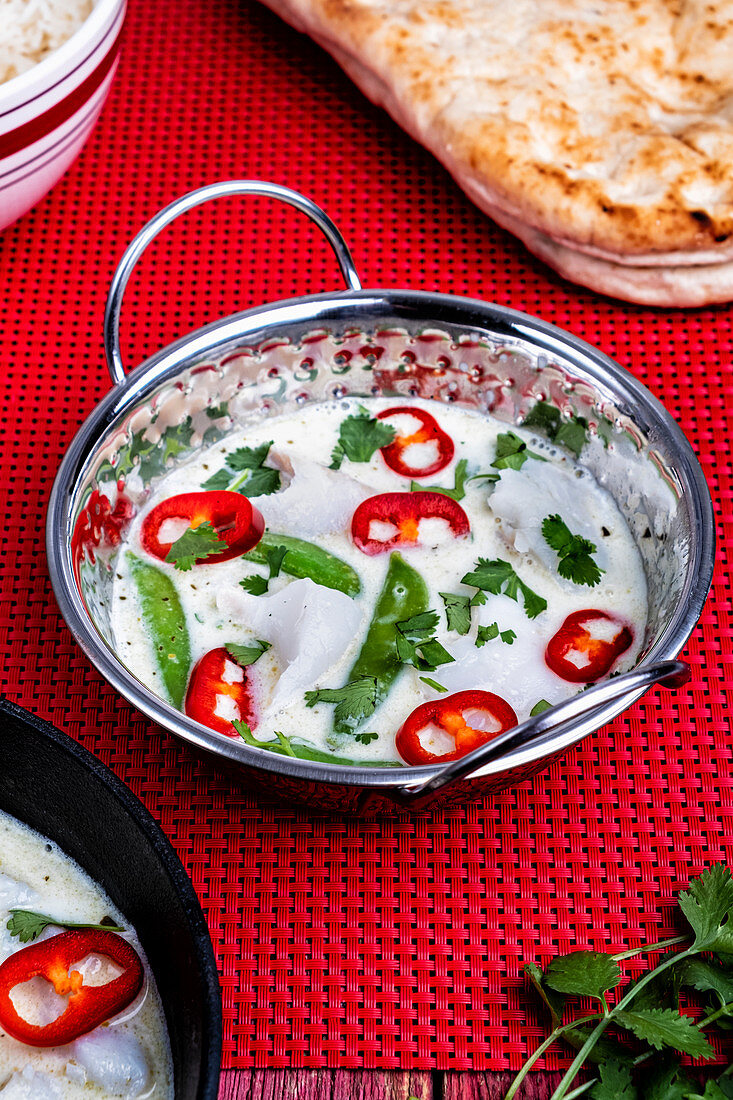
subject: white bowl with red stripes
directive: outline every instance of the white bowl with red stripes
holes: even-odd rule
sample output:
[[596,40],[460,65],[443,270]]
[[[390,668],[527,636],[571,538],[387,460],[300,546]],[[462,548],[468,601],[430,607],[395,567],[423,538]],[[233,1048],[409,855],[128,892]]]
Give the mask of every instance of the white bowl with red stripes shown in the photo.
[[92,12],[73,36],[32,68],[0,85],[0,230],[11,224],[34,206],[60,179],[78,155],[91,132],[109,92],[117,64],[126,0],[97,0]]

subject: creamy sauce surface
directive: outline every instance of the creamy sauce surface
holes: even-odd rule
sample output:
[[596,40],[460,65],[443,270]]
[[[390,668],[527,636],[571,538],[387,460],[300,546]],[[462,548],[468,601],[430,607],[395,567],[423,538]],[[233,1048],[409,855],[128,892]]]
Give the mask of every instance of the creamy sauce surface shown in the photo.
[[[33,1048],[0,1031],[0,1096],[5,1100],[137,1100],[141,1098],[173,1100],[173,1075],[170,1049],[159,995],[139,943],[125,916],[115,908],[104,891],[54,843],[0,810],[0,963],[25,945],[7,929],[11,909],[26,909],[65,921],[96,924],[108,916],[120,927],[143,960],[147,980],[137,998],[116,1017],[70,1044],[55,1048]],[[16,988],[12,995],[16,1009],[29,1021],[44,1024],[56,1017],[64,1004],[45,979],[37,978]],[[106,980],[109,962],[92,956],[79,967],[90,985]],[[44,941],[64,930],[51,925],[34,942]]]
[[[612,612],[632,626],[633,642],[612,671],[631,668],[643,643],[646,615],[646,585],[640,554],[616,503],[580,463],[535,434],[461,407],[416,400],[375,399],[325,402],[247,425],[163,476],[135,519],[117,563],[112,619],[116,648],[125,665],[157,694],[167,697],[125,550],[156,564],[173,579],[185,611],[193,663],[218,646],[266,641],[272,647],[246,671],[256,714],[251,728],[259,739],[272,740],[278,732],[359,762],[398,760],[394,734],[417,705],[444,694],[424,681],[431,678],[450,693],[477,688],[496,693],[508,702],[522,722],[541,699],[553,704],[573,695],[583,686],[560,679],[544,662],[545,646],[571,612],[592,608]],[[387,571],[390,553],[368,556],[356,546],[350,532],[354,510],[364,499],[381,493],[409,491],[411,479],[391,470],[378,450],[368,462],[344,460],[339,471],[328,469],[343,420],[365,406],[371,416],[397,405],[426,409],[455,443],[455,454],[447,468],[419,480],[419,489],[454,488],[458,463],[464,463],[467,475],[499,474],[499,480],[466,480],[460,505],[470,521],[470,535],[456,539],[442,519],[422,520],[419,545],[395,548],[426,582],[438,622],[435,636],[455,660],[426,673],[405,665],[386,699],[360,729],[377,735],[364,743],[351,736],[333,736],[333,704],[304,705],[305,691],[344,686],[364,640]],[[282,573],[270,582],[266,595],[250,595],[239,583],[249,575],[267,576],[267,567],[240,558],[213,564],[200,563],[187,573],[147,555],[140,542],[140,529],[148,513],[164,498],[197,490],[222,467],[233,450],[273,442],[266,463],[281,470],[281,490],[251,499],[265,518],[268,534],[291,535],[314,543],[349,563],[359,575],[362,591],[355,597]],[[487,592],[485,602],[472,608],[470,631],[463,636],[448,628],[442,592],[474,596],[477,589],[460,581],[482,559],[508,561],[524,584],[547,601],[547,610],[530,620],[521,599]],[[596,586],[579,585],[558,575],[558,556],[541,534],[542,520],[558,513],[573,534],[589,539],[596,547],[593,558],[604,574]],[[496,469],[497,437],[511,430],[526,442],[532,454],[519,469]],[[429,461],[432,443],[417,443],[404,456],[411,464]],[[512,644],[497,637],[477,647],[477,630],[496,625]],[[385,539],[391,532],[375,523],[372,536]],[[235,718],[222,698],[222,717]]]

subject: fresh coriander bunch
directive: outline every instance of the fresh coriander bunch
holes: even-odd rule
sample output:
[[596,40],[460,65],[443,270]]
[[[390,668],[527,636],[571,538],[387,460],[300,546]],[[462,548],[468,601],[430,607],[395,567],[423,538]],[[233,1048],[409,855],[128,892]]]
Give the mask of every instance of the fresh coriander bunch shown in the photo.
[[[521,1085],[530,1069],[553,1043],[562,1039],[578,1052],[550,1100],[572,1100],[583,1095],[593,1100],[733,1100],[733,1064],[708,1080],[702,1093],[696,1079],[681,1066],[680,1054],[697,1059],[711,1059],[715,1052],[706,1034],[711,1028],[733,1031],[733,879],[727,866],[717,864],[692,881],[679,896],[679,904],[692,933],[615,954],[582,950],[557,957],[543,970],[531,963],[524,970],[549,1014],[553,1030],[523,1066],[504,1098],[521,1097]],[[647,952],[660,952],[658,964],[624,987],[620,962]],[[599,1003],[598,1010],[563,1023],[568,997],[583,997]],[[691,992],[701,1001],[701,1018],[694,1020],[680,1010],[680,993]],[[575,1079],[591,1063],[589,1079],[578,1085]],[[618,989],[614,1005],[609,1005],[607,993]]]

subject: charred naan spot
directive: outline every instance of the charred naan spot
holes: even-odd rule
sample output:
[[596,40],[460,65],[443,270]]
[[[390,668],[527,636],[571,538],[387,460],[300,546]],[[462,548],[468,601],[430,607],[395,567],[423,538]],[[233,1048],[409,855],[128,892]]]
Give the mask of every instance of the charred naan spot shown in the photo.
[[709,215],[705,211],[699,210],[694,210],[689,212],[691,218],[692,218],[699,224],[707,228],[711,227],[711,220]]

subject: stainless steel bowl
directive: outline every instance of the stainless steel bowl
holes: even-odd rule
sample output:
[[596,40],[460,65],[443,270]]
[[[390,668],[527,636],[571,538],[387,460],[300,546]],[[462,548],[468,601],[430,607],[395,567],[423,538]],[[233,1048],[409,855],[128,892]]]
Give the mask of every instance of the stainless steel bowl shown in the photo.
[[[666,410],[635,378],[590,345],[534,317],[472,299],[407,290],[362,290],[346,244],[324,212],[295,191],[256,181],[229,181],[195,191],[167,207],[140,232],[123,256],[110,291],[105,319],[105,346],[114,388],[81,427],[60,467],[49,502],[46,548],[53,587],[64,618],[83,650],[105,678],[141,711],[189,743],[236,767],[242,777],[270,793],[347,811],[385,808],[442,796],[463,800],[497,790],[532,774],[619,713],[656,680],[681,683],[685,671],[670,662],[683,647],[701,613],[711,580],[714,556],[713,508],[706,482],[687,440]],[[640,548],[649,590],[649,624],[639,668],[628,677],[588,690],[574,706],[563,705],[520,727],[520,735],[478,757],[470,756],[446,774],[434,766],[397,769],[333,766],[273,755],[222,737],[175,710],[132,675],[115,652],[109,621],[109,602],[116,547],[109,544],[76,569],[72,550],[73,532],[93,492],[123,476],[141,501],[160,472],[237,424],[327,397],[412,394],[482,409],[511,424],[520,424],[540,399],[559,410],[562,424],[586,424],[589,437],[582,460],[615,498]],[[209,325],[168,346],[126,375],[119,347],[119,319],[124,289],[133,267],[150,241],[179,214],[209,199],[232,194],[257,194],[279,199],[305,212],[323,230],[337,257],[349,290],[296,298],[248,310]]]

